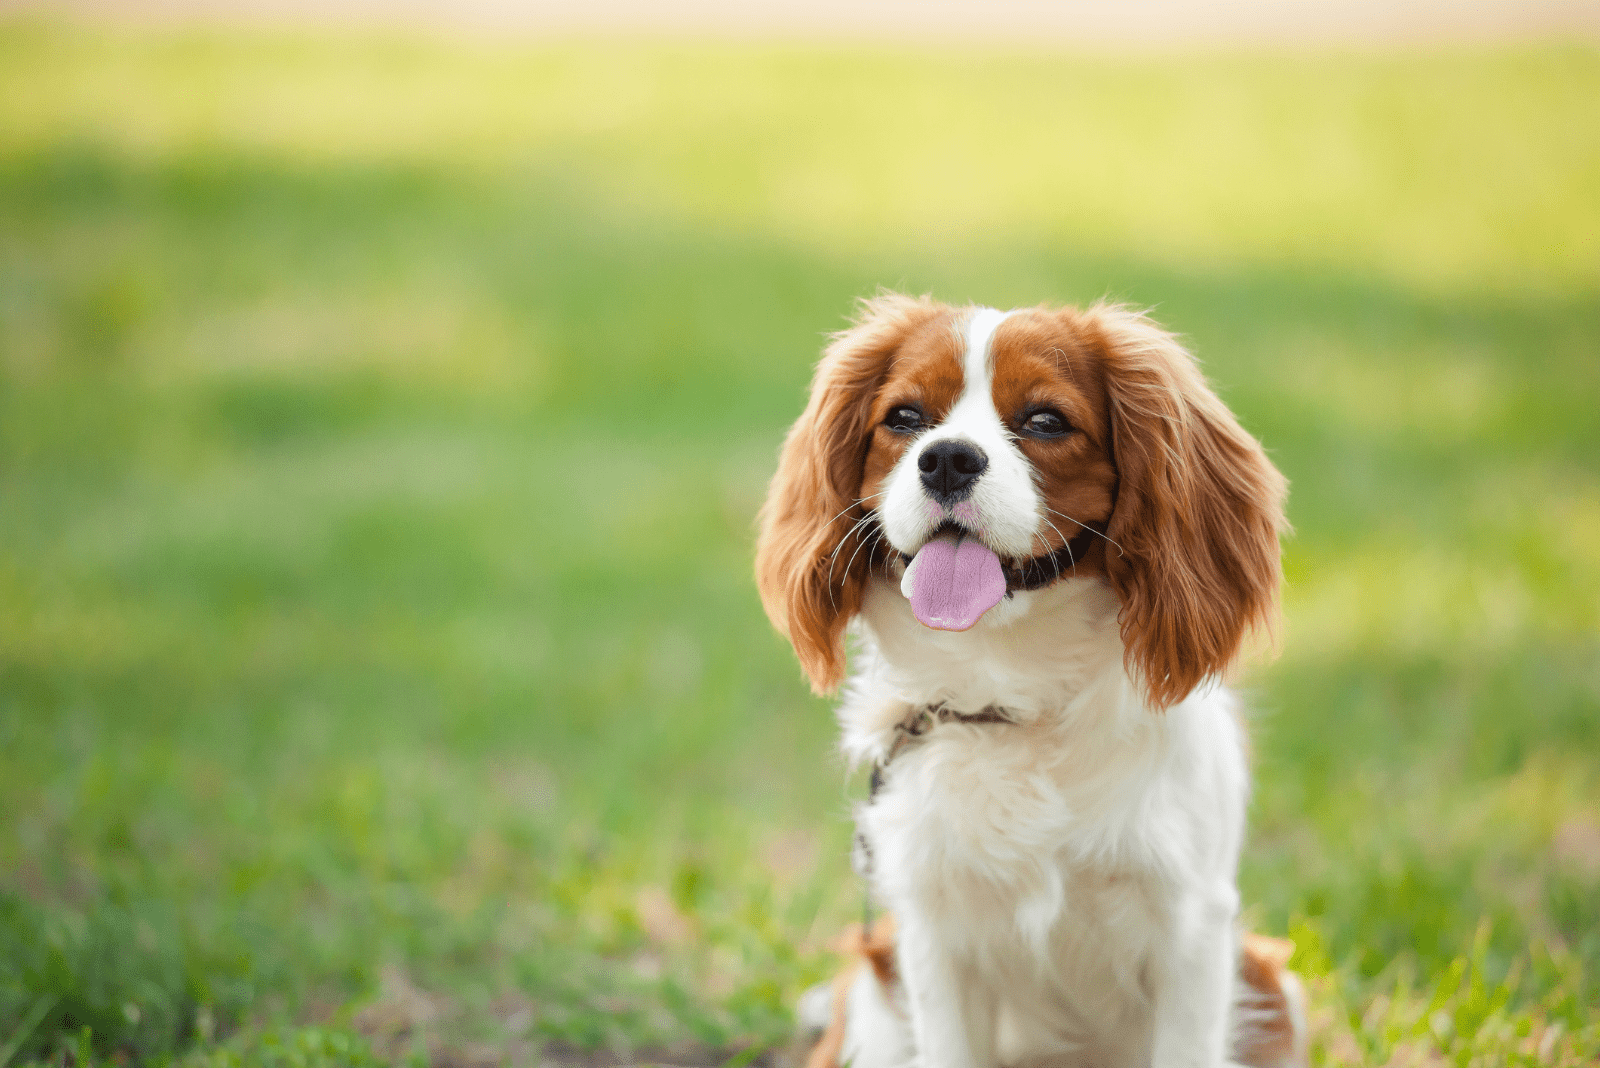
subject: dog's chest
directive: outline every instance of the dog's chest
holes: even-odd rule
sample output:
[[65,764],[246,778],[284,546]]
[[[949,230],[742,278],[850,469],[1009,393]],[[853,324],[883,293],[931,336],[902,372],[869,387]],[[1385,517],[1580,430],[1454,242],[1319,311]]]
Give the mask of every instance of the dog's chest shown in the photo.
[[1147,773],[1147,747],[1135,744],[1121,755],[1074,753],[1044,744],[1027,727],[944,724],[895,758],[877,800],[861,816],[873,850],[873,881],[888,908],[914,912],[937,927],[943,944],[972,968],[975,981],[1003,993],[1004,1032],[1019,1049],[1062,1048],[1061,1043],[1096,1051],[1096,1063],[1124,1064],[1121,1045],[1143,1042],[1149,1009],[1146,968],[1172,924],[1170,888],[1160,874],[1171,867],[1149,822],[1167,819],[1162,789]]
[[1149,826],[1168,815],[1160,789],[1152,789],[1152,750],[1159,748],[1159,720],[1143,727],[1153,735],[1110,750],[1073,751],[1041,725],[942,723],[904,749],[884,772],[884,785],[860,821],[874,855],[874,880],[888,898],[910,895],[969,923],[992,916],[1002,928],[1031,931],[1040,938],[1068,912],[1085,919],[1147,912],[1153,875],[1164,866]]

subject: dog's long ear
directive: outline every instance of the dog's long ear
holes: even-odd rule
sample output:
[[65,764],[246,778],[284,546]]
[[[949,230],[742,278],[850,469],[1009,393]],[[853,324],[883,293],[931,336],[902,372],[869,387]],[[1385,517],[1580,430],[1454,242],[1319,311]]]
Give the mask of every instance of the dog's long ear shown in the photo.
[[863,513],[858,502],[871,426],[871,407],[896,350],[913,330],[939,314],[940,306],[927,299],[888,294],[864,301],[855,325],[833,337],[817,366],[807,407],[789,432],[761,515],[756,564],[758,586],[768,618],[790,640],[815,693],[828,693],[840,683],[845,669],[844,628],[859,609],[868,563],[855,542],[867,536],[855,527]]
[[1287,530],[1283,509],[1286,481],[1207,385],[1187,351],[1143,314],[1104,304],[1090,310],[1085,323],[1100,336],[1119,484],[1106,547],[1108,576],[1121,601],[1120,624],[1128,664],[1142,680],[1152,706],[1163,709],[1183,699],[1199,682],[1229,666],[1251,628],[1274,629],[1281,581],[1279,534]]

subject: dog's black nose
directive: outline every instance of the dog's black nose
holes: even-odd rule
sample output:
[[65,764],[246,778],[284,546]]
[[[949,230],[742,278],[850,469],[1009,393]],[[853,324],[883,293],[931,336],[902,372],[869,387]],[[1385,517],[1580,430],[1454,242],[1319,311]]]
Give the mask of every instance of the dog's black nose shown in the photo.
[[965,498],[970,492],[970,487],[987,467],[988,461],[983,452],[971,443],[955,440],[943,440],[927,446],[917,458],[923,484],[934,499],[944,504],[950,504]]

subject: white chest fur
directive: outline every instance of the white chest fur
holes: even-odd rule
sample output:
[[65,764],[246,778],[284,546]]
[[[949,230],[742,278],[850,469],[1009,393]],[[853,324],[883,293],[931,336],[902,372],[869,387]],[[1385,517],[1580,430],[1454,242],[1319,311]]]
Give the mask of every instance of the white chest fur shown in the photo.
[[882,761],[908,712],[940,701],[963,713],[998,705],[1016,724],[943,722],[896,753],[879,794],[858,816],[872,852],[874,892],[901,919],[906,973],[938,971],[925,957],[936,957],[949,976],[966,1035],[987,1030],[994,1055],[1010,1063],[1021,1057],[1078,1054],[1103,1064],[1149,1063],[1158,959],[1174,939],[1237,909],[1233,881],[1241,839],[1247,788],[1242,738],[1228,691],[1208,684],[1162,714],[1149,709],[1124,669],[1113,594],[1098,580],[1085,578],[1014,596],[966,633],[935,632],[916,624],[899,592],[884,580],[868,592],[861,619],[859,668],[840,711],[845,750],[856,760]]

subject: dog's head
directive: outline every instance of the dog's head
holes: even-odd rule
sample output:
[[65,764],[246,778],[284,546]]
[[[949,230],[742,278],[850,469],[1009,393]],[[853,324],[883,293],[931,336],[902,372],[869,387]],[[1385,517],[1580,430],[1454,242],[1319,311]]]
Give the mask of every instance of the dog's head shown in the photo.
[[858,611],[868,577],[905,563],[901,587],[919,621],[936,629],[965,630],[1010,592],[1047,586],[1065,577],[1096,577],[1116,590],[1128,667],[1142,679],[1152,705],[1164,708],[1228,665],[1252,626],[1271,624],[1276,608],[1285,481],[1206,384],[1183,347],[1146,317],[1118,306],[998,312],[888,294],[866,302],[855,325],[833,338],[815,372],[809,403],[787,438],[762,516],[756,571],[763,601],[773,623],[789,637],[816,691],[833,690],[844,672],[843,628]]

